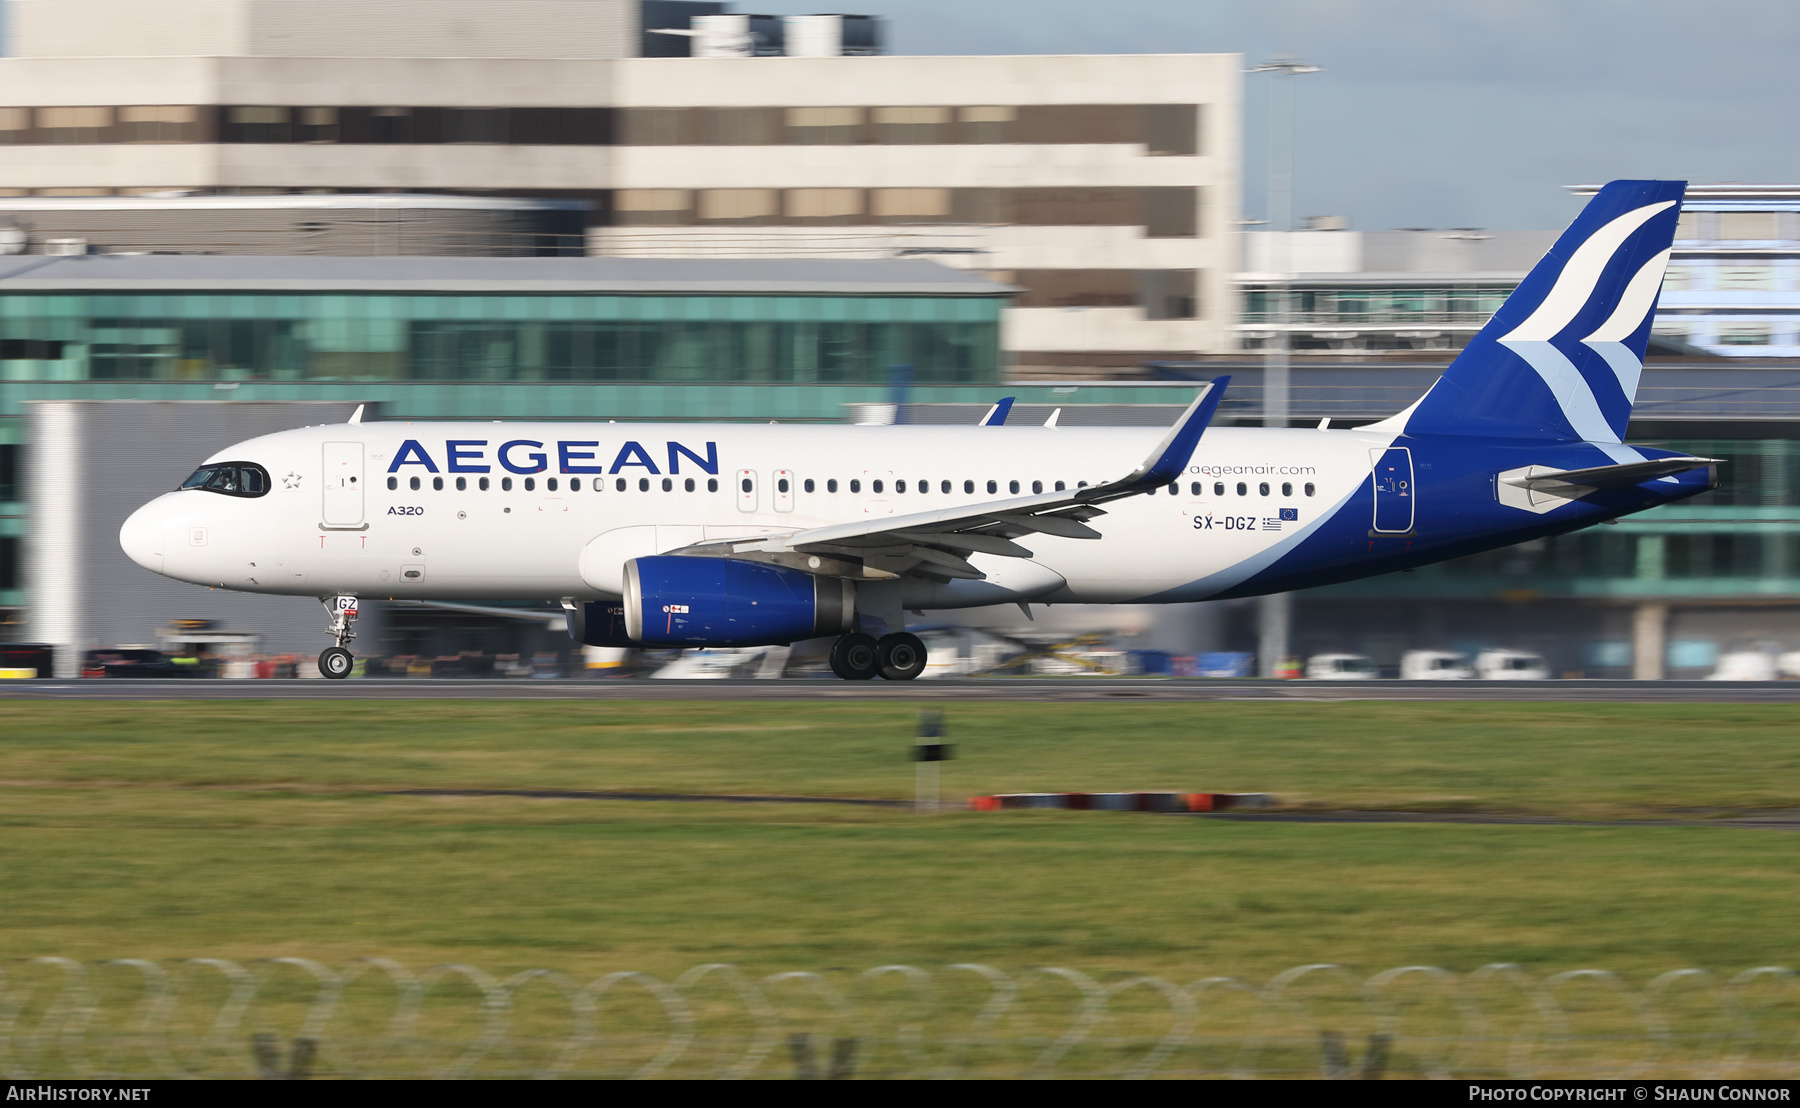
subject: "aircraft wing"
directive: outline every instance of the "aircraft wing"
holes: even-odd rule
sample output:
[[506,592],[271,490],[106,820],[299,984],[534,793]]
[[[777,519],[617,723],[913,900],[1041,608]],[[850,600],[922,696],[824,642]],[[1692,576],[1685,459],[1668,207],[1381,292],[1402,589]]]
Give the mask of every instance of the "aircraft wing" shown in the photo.
[[1553,471],[1501,478],[1506,484],[1573,500],[1600,489],[1628,486],[1714,464],[1720,460],[1689,456],[1562,471]]
[[911,572],[942,578],[982,579],[985,575],[966,560],[972,552],[1029,559],[1033,552],[1013,540],[1035,533],[1094,540],[1102,536],[1086,522],[1106,513],[1100,504],[1150,491],[1180,479],[1201,436],[1216,411],[1230,378],[1222,377],[1208,384],[1146,459],[1123,478],[1095,485],[942,509],[813,528],[777,535],[688,548],[682,553],[773,556],[781,563],[833,575],[885,578]]

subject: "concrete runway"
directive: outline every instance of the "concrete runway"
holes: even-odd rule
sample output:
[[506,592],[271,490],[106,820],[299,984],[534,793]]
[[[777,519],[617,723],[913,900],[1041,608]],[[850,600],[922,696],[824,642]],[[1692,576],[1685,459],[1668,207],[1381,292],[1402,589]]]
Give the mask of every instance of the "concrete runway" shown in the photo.
[[1003,702],[1135,700],[1147,701],[1369,701],[1675,703],[1800,703],[1800,682],[1617,681],[1453,682],[1055,678],[1011,678],[852,683],[836,680],[662,680],[640,679],[502,680],[362,679],[337,682],[320,679],[257,680],[123,679],[0,681],[0,700],[153,700],[305,699],[338,700],[469,699],[633,700]]

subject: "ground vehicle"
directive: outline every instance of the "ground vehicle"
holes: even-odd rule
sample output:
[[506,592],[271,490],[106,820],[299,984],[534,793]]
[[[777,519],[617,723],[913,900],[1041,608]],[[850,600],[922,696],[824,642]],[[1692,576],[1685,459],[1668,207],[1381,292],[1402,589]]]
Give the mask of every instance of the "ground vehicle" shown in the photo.
[[1776,659],[1763,651],[1739,651],[1722,654],[1714,671],[1707,679],[1725,681],[1771,681],[1777,678]]
[[191,670],[179,666],[168,656],[154,649],[131,647],[90,649],[85,655],[81,670],[81,677],[142,678],[159,678],[187,676]]
[[1402,658],[1400,677],[1406,680],[1471,680],[1475,675],[1465,654],[1442,651],[1420,650],[1407,652]]
[[1307,679],[1364,680],[1376,678],[1377,672],[1372,659],[1365,655],[1350,653],[1327,653],[1310,656],[1306,661],[1305,675]]
[[1475,670],[1478,678],[1484,680],[1547,680],[1550,676],[1548,663],[1544,657],[1534,652],[1503,649],[1496,649],[1479,652],[1475,660]]
[[0,671],[11,677],[24,677],[28,673],[36,677],[50,677],[54,673],[53,660],[54,648],[48,644],[22,644],[0,644]]

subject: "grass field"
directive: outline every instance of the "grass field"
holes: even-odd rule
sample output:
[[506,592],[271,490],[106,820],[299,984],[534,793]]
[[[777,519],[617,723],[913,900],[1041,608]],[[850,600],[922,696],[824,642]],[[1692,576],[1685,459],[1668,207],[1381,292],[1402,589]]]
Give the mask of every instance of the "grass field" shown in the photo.
[[[1792,832],[1695,827],[1253,824],[1134,814],[1027,812],[941,814],[830,806],[607,802],[391,795],[412,788],[520,788],[909,797],[914,709],[885,704],[418,702],[6,703],[0,748],[0,947],[10,954],[84,957],[302,954],[337,963],[375,952],[418,964],[458,959],[501,971],[543,965],[584,973],[631,967],[669,975],[700,961],[732,960],[767,970],[963,960],[1167,973],[1265,975],[1301,962],[1331,959],[1371,970],[1417,961],[1464,969],[1503,960],[1549,971],[1597,964],[1628,972],[1800,962],[1800,840]],[[1268,791],[1296,807],[1496,811],[1589,819],[1715,815],[1800,806],[1800,710],[1781,706],[1250,704],[956,705],[946,715],[961,758],[945,767],[945,793],[1163,788]]]

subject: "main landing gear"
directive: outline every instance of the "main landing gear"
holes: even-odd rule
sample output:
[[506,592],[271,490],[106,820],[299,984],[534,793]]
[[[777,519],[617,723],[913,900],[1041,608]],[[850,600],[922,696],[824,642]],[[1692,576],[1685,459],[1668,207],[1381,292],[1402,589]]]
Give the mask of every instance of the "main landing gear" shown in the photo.
[[844,680],[870,680],[878,675],[889,681],[905,681],[917,678],[925,668],[927,653],[924,643],[917,636],[904,632],[886,635],[879,639],[862,632],[852,632],[841,637],[833,644],[829,657],[831,670]]
[[336,639],[336,645],[325,649],[318,658],[318,666],[321,674],[328,679],[341,680],[350,676],[354,666],[354,658],[346,645],[356,637],[353,629],[359,613],[359,605],[356,596],[340,596],[322,598],[331,618],[328,632]]

